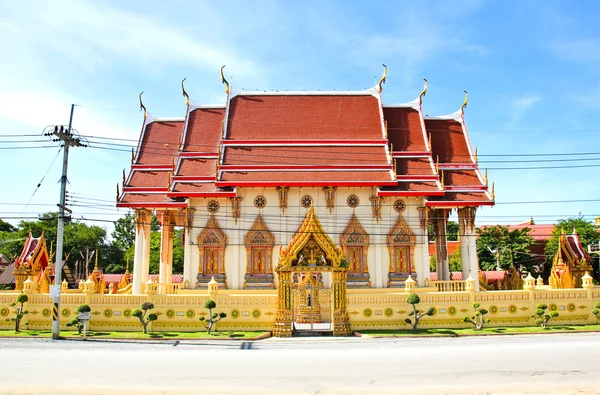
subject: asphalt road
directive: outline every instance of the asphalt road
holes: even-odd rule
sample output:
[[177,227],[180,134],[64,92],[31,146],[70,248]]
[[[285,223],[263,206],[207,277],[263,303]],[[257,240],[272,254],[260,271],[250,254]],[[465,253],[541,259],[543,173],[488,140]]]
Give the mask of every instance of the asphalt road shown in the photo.
[[241,341],[151,341],[142,343],[131,341],[57,341],[34,339],[0,339],[0,394],[115,394],[181,395],[200,394],[409,394],[600,394],[600,334],[563,334],[557,335],[398,339],[327,338],[321,339],[296,338],[287,340],[271,339],[253,342]]

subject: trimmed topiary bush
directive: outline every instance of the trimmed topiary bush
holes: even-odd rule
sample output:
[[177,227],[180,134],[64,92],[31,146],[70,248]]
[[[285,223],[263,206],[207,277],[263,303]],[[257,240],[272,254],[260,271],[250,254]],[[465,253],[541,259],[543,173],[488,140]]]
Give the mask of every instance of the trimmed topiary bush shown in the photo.
[[137,308],[132,311],[131,314],[134,317],[138,318],[143,327],[143,333],[147,334],[147,326],[149,323],[158,319],[158,317],[155,313],[147,314],[150,310],[154,309],[154,304],[151,302],[146,302],[141,305],[141,309]]
[[492,321],[484,316],[488,314],[488,310],[484,309],[479,309],[480,304],[476,302],[472,304],[475,311],[475,315],[471,316],[472,317],[464,316],[462,317],[462,321],[466,323],[470,323],[474,325],[476,331],[482,330],[485,324]]
[[592,310],[592,314],[594,314],[598,320],[599,318],[600,320],[600,301],[596,303],[595,307],[596,308]]
[[[79,319],[79,317],[74,317],[73,319],[66,323],[66,327],[76,326],[79,334],[81,334],[82,331],[84,326],[84,320]],[[87,313],[91,312],[91,309],[89,305],[85,304],[82,304],[77,307],[77,313]]]
[[545,304],[539,304],[536,306],[536,310],[535,314],[531,315],[531,318],[534,318],[537,325],[544,329],[547,329],[547,325],[551,318],[555,318],[559,316],[559,313],[555,311],[549,312],[545,310],[549,307]]
[[420,319],[425,316],[430,316],[434,315],[436,311],[434,307],[430,307],[426,312],[417,309],[416,305],[420,303],[420,297],[416,294],[410,294],[407,299],[407,303],[412,304],[413,310],[408,313],[408,315],[414,317],[414,323],[411,319],[407,318],[405,320],[406,323],[412,326],[412,328],[415,332],[418,328],[418,324]]
[[5,320],[15,322],[15,332],[20,332],[20,324],[22,319],[25,315],[29,313],[27,310],[24,310],[24,304],[28,302],[28,296],[23,293],[17,296],[16,302],[11,303],[10,306],[15,309],[14,313],[16,317],[8,318]]
[[204,305],[204,309],[205,308],[209,310],[209,315],[208,313],[209,318],[200,317],[199,321],[204,321],[207,323],[205,327],[209,336],[213,326],[222,319],[226,317],[226,314],[222,312],[220,313],[212,313],[212,309],[216,308],[216,303],[212,300],[207,300]]

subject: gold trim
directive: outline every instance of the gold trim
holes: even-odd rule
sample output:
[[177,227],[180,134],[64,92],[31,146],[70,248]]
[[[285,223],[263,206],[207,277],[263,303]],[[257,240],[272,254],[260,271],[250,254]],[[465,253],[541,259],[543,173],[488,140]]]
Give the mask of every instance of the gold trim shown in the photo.
[[222,83],[225,84],[225,90],[226,94],[229,94],[230,88],[230,86],[228,82],[225,78],[224,75],[223,70],[225,67],[225,65],[223,65],[220,70],[221,77],[222,79]]
[[377,85],[378,89],[378,93],[379,91],[381,94],[383,87],[381,86],[385,83],[387,76],[387,66],[384,64],[382,64],[384,68],[384,71],[382,76]]

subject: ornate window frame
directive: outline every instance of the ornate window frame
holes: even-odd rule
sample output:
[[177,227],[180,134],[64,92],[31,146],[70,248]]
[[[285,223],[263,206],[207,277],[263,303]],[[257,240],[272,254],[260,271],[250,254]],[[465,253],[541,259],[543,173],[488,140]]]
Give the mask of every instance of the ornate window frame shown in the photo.
[[[227,245],[227,237],[226,235],[218,223],[214,215],[211,215],[205,226],[198,236],[197,239],[197,243],[199,251],[199,259],[198,274],[202,276],[207,276],[206,271],[206,253],[207,249],[218,248],[218,272],[216,275],[225,276],[225,253]],[[212,240],[208,239],[212,236]],[[211,277],[214,274],[210,274]]]
[[[356,215],[353,212],[349,221],[343,232],[340,236],[340,244],[345,250],[349,247],[361,247],[361,272],[354,272],[349,269],[348,274],[364,275],[366,272],[368,275],[368,250],[370,243],[370,237],[362,226]],[[361,241],[352,240],[352,235],[360,235]]]
[[[272,273],[272,254],[275,243],[275,237],[264,221],[261,214],[259,213],[250,229],[246,234],[244,238],[244,243],[246,250],[246,263],[246,275],[254,277],[257,276],[267,276]],[[265,271],[258,273],[254,272],[254,249],[266,249],[265,264]]]
[[[399,214],[397,219],[387,236],[387,242],[389,257],[389,273],[399,275],[409,275],[415,270],[413,260],[416,243],[416,236],[404,218],[402,214]],[[396,272],[395,270],[397,257],[395,253],[396,247],[401,247],[408,248],[409,253],[408,262],[408,272]],[[397,237],[402,234],[402,241]]]

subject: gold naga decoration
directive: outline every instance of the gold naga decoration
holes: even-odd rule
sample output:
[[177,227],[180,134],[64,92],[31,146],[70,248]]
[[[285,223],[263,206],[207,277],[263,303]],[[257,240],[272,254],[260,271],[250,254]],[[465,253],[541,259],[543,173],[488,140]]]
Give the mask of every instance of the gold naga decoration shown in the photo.
[[474,157],[475,163],[478,163],[478,150],[476,146],[474,153]]
[[382,92],[383,87],[381,86],[385,83],[387,76],[387,67],[384,63],[383,65],[382,63],[384,70],[383,74],[377,85],[378,92]]
[[486,167],[485,172],[484,179],[486,187],[488,186],[488,170]]
[[423,77],[423,79],[425,82],[424,88],[423,89],[419,96],[419,101],[421,105],[423,100],[423,98],[426,94],[428,86],[428,81],[427,79]]
[[186,106],[189,106],[189,96],[185,90],[184,86],[184,82],[186,79],[186,77],[185,76],[181,82],[182,95],[186,98]]
[[142,96],[144,92],[142,91],[139,95],[140,112],[142,109],[144,114],[144,120],[147,116],[147,110],[145,106],[142,101]]
[[492,185],[492,189],[491,193],[492,197],[492,200],[495,200],[495,185],[493,181]]
[[468,100],[468,92],[465,90],[464,89],[465,97],[463,104],[461,106],[461,110],[463,116],[464,114],[464,110],[466,106],[467,108]]
[[230,86],[228,82],[225,78],[224,75],[223,70],[225,67],[225,65],[223,65],[220,70],[221,77],[222,79],[222,83],[225,84],[225,90],[226,94],[230,94],[229,93]]

